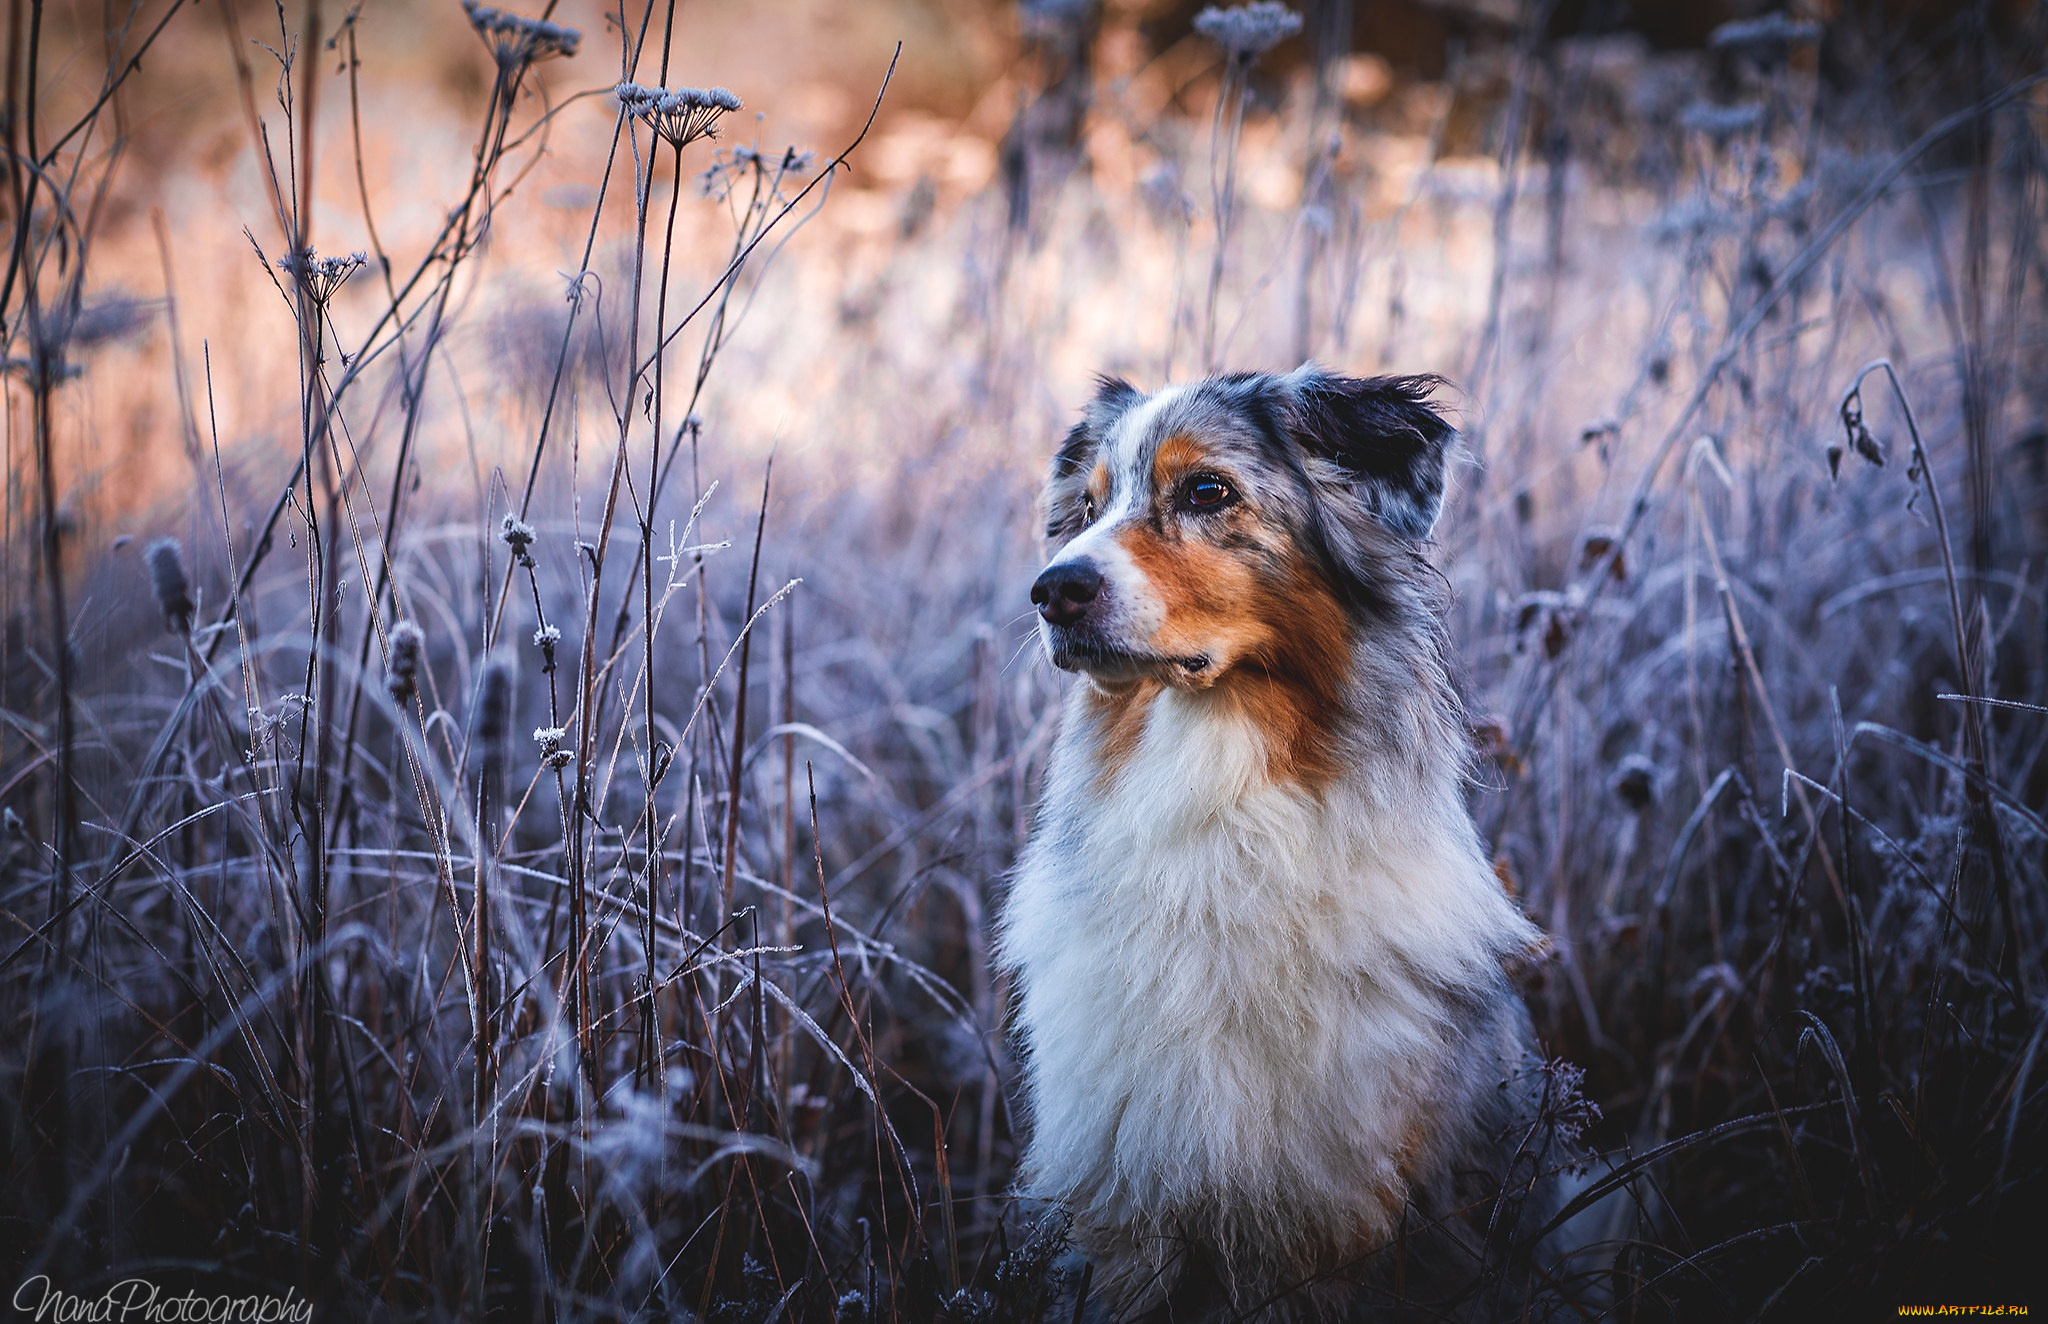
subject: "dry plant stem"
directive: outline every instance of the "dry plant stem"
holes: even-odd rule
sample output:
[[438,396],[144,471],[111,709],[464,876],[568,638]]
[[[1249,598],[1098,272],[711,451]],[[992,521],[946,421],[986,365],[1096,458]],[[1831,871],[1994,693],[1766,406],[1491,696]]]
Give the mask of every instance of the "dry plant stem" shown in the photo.
[[[862,1017],[853,1000],[845,974],[832,913],[822,858],[822,835],[819,830],[814,766],[807,760],[806,768],[815,871],[819,889],[819,899],[839,1002],[860,1050],[871,1084],[880,1080],[877,1060],[870,1037],[864,1030]],[[874,1142],[878,1170],[881,1162],[883,1133],[889,1126],[877,1095],[870,1092]],[[886,1202],[881,1205],[884,1241],[888,1241],[888,1208]]]
[[[324,348],[322,310],[311,285],[311,66],[308,61],[297,132],[289,130],[293,107],[287,97],[291,56],[286,59],[278,90],[287,122],[287,165],[295,185],[290,213],[283,218],[290,251],[298,261],[293,291],[299,358],[302,445],[299,469],[306,482],[306,499],[300,513],[306,524],[309,595],[309,648],[288,806],[307,849],[304,899],[298,899],[300,959],[325,945],[329,855],[324,848],[332,677],[331,653],[338,639],[332,593],[339,547],[330,545],[336,504],[335,478],[322,443],[329,407],[322,370]],[[328,1008],[322,994],[323,981],[304,963],[305,980],[299,989],[295,1068],[308,1089],[301,1115],[300,1279],[309,1290],[315,1284],[315,1243],[331,1248],[339,1221],[331,1181],[338,1179],[327,1151],[325,1118]],[[305,784],[308,746],[314,756],[311,789]],[[324,494],[328,517],[325,530],[319,511]],[[282,182],[273,182],[274,191],[284,196]]]
[[[10,0],[8,9],[4,104],[0,104],[0,116],[5,119],[7,174],[16,225],[8,251],[8,267],[4,282],[0,282],[0,319],[10,330],[4,347],[12,347],[14,321],[5,318],[12,304],[14,285],[26,259],[31,227],[22,222],[32,215],[35,191],[40,185],[39,175],[24,168],[24,159],[33,156],[38,96],[36,90],[39,60],[41,5],[37,3],[29,20],[32,28],[27,37],[25,61],[15,59],[15,53],[24,50],[24,20],[22,0]],[[7,504],[9,547],[12,543],[13,492]],[[26,66],[26,99],[23,94],[23,62]],[[26,133],[26,143],[16,141],[19,135]]]
[[741,792],[747,706],[746,700],[760,556],[769,501],[773,458],[772,453],[764,467],[762,495],[748,579],[744,620],[746,624],[739,641],[740,651],[732,734],[729,743],[731,762],[728,778],[728,803],[722,850],[722,898],[725,912],[729,917],[732,911]]
[[[54,856],[47,910],[56,930],[54,943],[46,947],[42,982],[51,1002],[63,997],[60,988],[71,981],[71,945],[77,817],[74,758],[75,738],[68,614],[56,504],[51,409],[54,367],[45,355],[38,364],[32,382],[32,428],[39,476],[41,556],[49,612],[50,664],[54,672],[57,731],[56,783],[52,790]],[[67,1029],[46,1030],[40,1005],[30,1022],[28,1059],[22,1084],[23,1099],[51,1135],[43,1173],[48,1196],[59,1197],[71,1176],[72,1124],[65,1096],[72,1071],[73,1041]],[[33,285],[26,298],[32,334],[41,343],[35,324],[39,310]],[[39,1066],[45,1078],[35,1077]]]
[[[1537,47],[1542,40],[1556,0],[1537,0],[1525,7],[1521,41],[1517,43],[1509,97],[1501,125],[1500,157],[1501,191],[1494,208],[1492,265],[1480,339],[1465,387],[1474,400],[1484,398],[1483,386],[1498,358],[1502,327],[1503,307],[1511,245],[1512,218],[1518,193],[1527,112]],[[1466,440],[1481,461],[1486,451],[1484,423],[1468,431]],[[1487,466],[1483,462],[1475,465],[1474,483],[1483,483]]]
[[[1965,617],[1948,524],[1938,484],[1934,481],[1930,459],[1924,449],[1914,412],[1900,382],[1894,364],[1888,359],[1877,359],[1863,366],[1853,380],[1847,397],[1857,397],[1866,378],[1874,372],[1883,372],[1902,413],[1908,432],[1921,485],[1928,497],[1935,525],[1955,642],[1959,678],[1965,697],[1976,698],[1979,692],[1973,677]],[[1970,722],[1975,736],[1978,722]],[[1976,751],[1981,755],[1982,747],[1979,743]]]
[[[39,70],[43,6],[40,0],[32,0],[26,46],[22,46],[22,0],[10,0],[9,9],[5,107],[9,177],[16,221],[4,282],[0,282],[0,319],[11,309],[16,282],[26,266],[32,227],[24,222],[32,216],[42,172],[26,165],[37,160],[36,135],[39,100]],[[25,50],[25,78],[18,74],[14,52]],[[15,323],[9,320],[8,345],[12,343]],[[17,131],[23,135],[19,145],[16,141]]]
[[[75,734],[68,604],[62,558],[62,540],[57,508],[52,408],[54,363],[41,362],[31,385],[32,428],[38,467],[42,569],[49,615],[48,630],[51,669],[54,675],[57,740],[56,781],[52,791],[54,856],[49,911],[52,917],[67,913],[72,905],[77,829],[77,815],[74,760]],[[50,957],[52,974],[69,974],[71,924],[60,922]],[[32,323],[38,319],[32,294],[29,306]]]
[[[595,821],[598,808],[592,798],[599,704],[596,636],[604,563],[621,489],[626,476],[627,450],[639,374],[629,376],[617,416],[618,438],[599,529],[593,546],[587,552],[588,583],[579,676],[578,745],[575,773],[576,793],[568,851],[569,870],[575,882],[571,901],[576,1020],[585,1073],[595,1103],[603,1094],[589,975],[588,869],[586,820]],[[641,163],[637,138],[629,135],[636,159],[634,243],[628,321],[628,363],[637,363],[640,308],[645,269],[648,194],[652,183],[652,159]],[[622,125],[629,115],[623,104],[618,111]]]
[[[1966,765],[1976,776],[1964,777],[1963,788],[1991,857],[1994,883],[2006,935],[1999,954],[2000,974],[2018,988],[2022,1001],[2031,997],[2031,975],[2019,953],[2029,950],[2012,893],[2012,875],[2005,857],[2003,837],[1987,789],[1990,766],[1990,739],[1986,710],[1974,702],[1963,705]],[[1846,398],[1859,398],[1863,380],[1876,371],[1884,374],[1906,424],[1922,489],[1927,493],[1943,567],[1943,579],[1949,603],[1959,681],[1966,699],[1976,699],[1980,694],[1945,509],[1909,398],[1890,359],[1877,359],[1858,371]]]
[[[655,618],[653,599],[653,524],[661,464],[665,356],[657,350],[653,357],[652,411],[646,494],[640,506],[644,726],[643,773],[646,872],[644,882],[648,923],[643,935],[645,989],[640,1000],[642,1059],[648,1079],[658,1081],[661,1071],[655,993],[656,970],[652,922],[663,882],[656,790],[654,692],[656,680],[654,653]],[[677,143],[672,152],[672,190],[663,243],[656,302],[656,335],[659,342],[664,324],[679,202],[683,188],[682,147]],[[664,65],[668,54],[665,36]]]
[[[494,1220],[497,1153],[497,1084],[495,1066],[495,990],[493,976],[491,893],[494,889],[496,820],[504,786],[503,748],[510,736],[502,731],[486,741],[477,791],[475,829],[475,881],[472,914],[474,969],[471,978],[471,1019],[474,1059],[469,1137],[472,1157],[466,1193],[471,1203],[476,1252],[471,1271],[473,1317],[485,1318],[490,1239]],[[481,684],[492,684],[487,673]]]
[[1234,53],[1226,56],[1211,132],[1210,169],[1215,240],[1206,292],[1203,329],[1202,368],[1205,373],[1216,371],[1217,306],[1227,257],[1229,237],[1235,209],[1237,155],[1241,134],[1249,65]]
[[[1795,761],[1735,600],[1732,584],[1699,495],[1696,475],[1691,496],[1693,513],[1701,533],[1730,634],[1743,670],[1750,682],[1783,768],[1789,771],[1797,769]],[[1794,793],[1836,900],[1846,916],[1850,903],[1830,851],[1818,841],[1819,823],[1805,792],[1803,782],[1794,782]],[[1706,443],[1701,444],[1702,467],[1711,468],[1733,487],[1732,478]]]
[[[729,742],[731,761],[727,776],[727,814],[721,853],[723,914],[726,925],[734,922],[733,895],[738,837],[738,826],[742,795],[748,684],[760,555],[769,500],[773,458],[772,451],[764,468],[762,495],[747,585],[747,603],[738,643],[739,657],[732,730]],[[758,1129],[761,1119],[760,1073],[765,1066],[759,1030],[764,1021],[760,974],[757,956],[751,995],[750,1072],[740,1109],[730,1111],[734,1123],[751,1131]],[[720,1016],[710,1043],[715,1056],[725,1039],[726,1019]],[[726,1089],[722,1062],[719,1067],[721,1089]],[[755,943],[758,947],[758,918],[754,923]]]

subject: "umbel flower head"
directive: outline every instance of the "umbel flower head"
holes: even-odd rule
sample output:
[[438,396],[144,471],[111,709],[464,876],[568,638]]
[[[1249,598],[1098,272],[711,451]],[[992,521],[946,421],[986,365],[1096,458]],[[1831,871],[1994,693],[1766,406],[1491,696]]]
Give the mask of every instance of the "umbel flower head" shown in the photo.
[[339,257],[320,258],[311,247],[288,254],[277,260],[276,266],[295,280],[316,305],[325,305],[332,296],[366,261],[365,253],[358,251]]
[[716,124],[723,115],[742,108],[742,100],[728,89],[721,87],[705,89],[686,87],[670,90],[622,81],[615,89],[615,95],[627,113],[642,119],[659,135],[678,149],[700,138],[716,136]]
[[[721,200],[729,196],[734,188],[750,180],[772,182],[779,196],[781,184],[808,173],[814,162],[814,153],[789,146],[778,156],[744,144],[714,153],[711,165],[701,174],[705,195]],[[684,424],[686,429],[695,425],[695,415]]]
[[1301,16],[1277,0],[1256,0],[1252,3],[1225,9],[1212,6],[1204,9],[1194,21],[1195,29],[1222,49],[1233,61],[1248,65],[1282,41],[1298,33],[1304,25]]
[[516,70],[556,55],[567,57],[577,54],[582,35],[579,29],[541,19],[526,18],[471,0],[463,0],[463,8],[471,24],[491,48],[494,58],[502,69]]

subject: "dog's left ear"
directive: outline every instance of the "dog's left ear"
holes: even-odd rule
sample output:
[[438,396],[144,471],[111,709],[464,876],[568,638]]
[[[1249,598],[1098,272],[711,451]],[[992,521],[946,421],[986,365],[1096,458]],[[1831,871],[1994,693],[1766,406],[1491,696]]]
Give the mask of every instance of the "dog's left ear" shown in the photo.
[[1338,466],[1355,484],[1370,512],[1389,530],[1415,541],[1428,537],[1442,506],[1447,449],[1456,436],[1455,429],[1433,408],[1429,397],[1443,382],[1435,376],[1354,378],[1328,373],[1310,363],[1284,378],[1293,407],[1292,422],[1298,441],[1307,451]]

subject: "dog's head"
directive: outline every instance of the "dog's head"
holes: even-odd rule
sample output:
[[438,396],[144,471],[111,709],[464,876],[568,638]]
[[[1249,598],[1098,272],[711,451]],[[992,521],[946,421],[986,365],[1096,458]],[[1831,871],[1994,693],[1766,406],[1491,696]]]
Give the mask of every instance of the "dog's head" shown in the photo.
[[1308,365],[1292,373],[1217,376],[1145,395],[1121,380],[1106,379],[1055,457],[1046,492],[1048,542],[1057,549],[1031,589],[1044,640],[1055,664],[1113,685],[1148,678],[1181,688],[1208,689],[1243,667],[1265,672],[1334,667],[1353,631],[1392,608],[1442,505],[1446,448],[1455,431],[1429,404],[1435,377],[1349,378]]

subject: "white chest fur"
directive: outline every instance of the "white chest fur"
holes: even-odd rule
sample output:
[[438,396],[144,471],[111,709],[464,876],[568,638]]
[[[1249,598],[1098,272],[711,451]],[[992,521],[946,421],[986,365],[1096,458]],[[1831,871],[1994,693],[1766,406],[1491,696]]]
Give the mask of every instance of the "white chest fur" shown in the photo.
[[1498,1051],[1474,1043],[1490,1020],[1483,1009],[1508,997],[1500,960],[1535,937],[1487,869],[1452,766],[1358,767],[1319,798],[1267,777],[1263,736],[1200,695],[1166,691],[1154,700],[1135,748],[1112,776],[1101,775],[1103,752],[1077,695],[1049,775],[1037,832],[1016,873],[1004,921],[1001,956],[1018,984],[1017,1028],[1024,1043],[1032,1133],[1023,1176],[1027,1190],[1071,1207],[1086,1235],[1133,1252],[1162,1232],[1189,1231],[1243,1252],[1286,1254],[1305,1240],[1329,1246],[1384,1234],[1473,1090],[1502,1077]]

